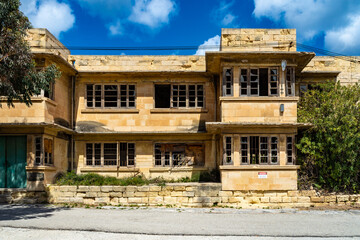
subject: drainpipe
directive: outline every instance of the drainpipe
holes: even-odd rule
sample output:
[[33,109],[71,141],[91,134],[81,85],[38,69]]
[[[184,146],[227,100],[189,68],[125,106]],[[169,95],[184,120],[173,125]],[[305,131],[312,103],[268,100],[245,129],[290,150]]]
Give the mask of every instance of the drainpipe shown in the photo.
[[71,142],[71,171],[75,170],[74,169],[75,150],[74,132],[75,130],[75,86],[76,78],[78,73],[77,73],[73,76],[72,77],[72,84],[71,103],[71,125],[73,132],[72,131]]

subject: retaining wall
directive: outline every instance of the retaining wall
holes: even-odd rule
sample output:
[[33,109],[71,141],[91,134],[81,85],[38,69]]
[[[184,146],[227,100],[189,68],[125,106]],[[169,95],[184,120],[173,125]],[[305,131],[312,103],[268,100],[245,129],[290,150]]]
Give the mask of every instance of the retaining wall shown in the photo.
[[73,203],[89,205],[96,205],[149,206],[193,207],[210,207],[219,206],[241,208],[293,208],[335,206],[345,206],[360,207],[360,194],[356,195],[334,195],[322,196],[314,190],[304,191],[222,191],[220,183],[177,183],[164,186],[151,185],[149,186],[48,186],[49,203]]

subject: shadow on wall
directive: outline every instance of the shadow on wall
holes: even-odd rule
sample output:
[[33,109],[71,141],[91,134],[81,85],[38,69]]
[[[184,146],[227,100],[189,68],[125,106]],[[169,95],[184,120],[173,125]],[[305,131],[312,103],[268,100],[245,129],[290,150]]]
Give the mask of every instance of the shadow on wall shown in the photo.
[[54,212],[66,210],[70,210],[71,209],[44,205],[0,205],[0,221],[22,220],[35,219],[39,218],[43,218],[52,216],[53,211]]

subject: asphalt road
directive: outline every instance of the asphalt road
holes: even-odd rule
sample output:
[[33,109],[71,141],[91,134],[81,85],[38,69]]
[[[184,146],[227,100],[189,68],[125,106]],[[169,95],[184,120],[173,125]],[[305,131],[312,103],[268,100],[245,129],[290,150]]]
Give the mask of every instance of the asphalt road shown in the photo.
[[308,239],[320,238],[333,239],[360,239],[360,210],[340,211],[311,211],[289,210],[243,210],[215,208],[194,209],[146,208],[120,208],[112,209],[108,207],[101,209],[67,208],[40,205],[0,205],[0,239],[27,239],[120,239],[174,239],[236,239],[240,236],[244,239],[283,239],[287,238]]

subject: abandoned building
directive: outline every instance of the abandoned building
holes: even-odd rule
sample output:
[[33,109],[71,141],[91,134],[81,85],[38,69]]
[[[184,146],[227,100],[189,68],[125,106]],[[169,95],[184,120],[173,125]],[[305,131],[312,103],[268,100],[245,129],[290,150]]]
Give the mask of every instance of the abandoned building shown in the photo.
[[26,188],[30,191],[43,189],[45,185],[51,183],[61,173],[72,170],[79,174],[91,172],[109,176],[124,177],[140,173],[149,178],[161,177],[172,179],[184,177],[218,168],[221,174],[222,189],[227,190],[297,190],[297,172],[299,168],[296,162],[295,140],[299,129],[308,125],[297,122],[297,105],[302,92],[314,83],[329,80],[337,80],[344,84],[358,82],[360,78],[360,65],[340,58],[317,56],[313,53],[296,51],[296,29],[222,29],[220,51],[206,52],[205,56],[190,55],[186,56],[112,56],[74,55],[46,29],[29,29],[28,40],[38,68],[55,63],[63,73],[52,87],[52,91],[33,97],[31,108],[15,100],[13,108],[8,108],[4,100],[0,112],[0,188]]

